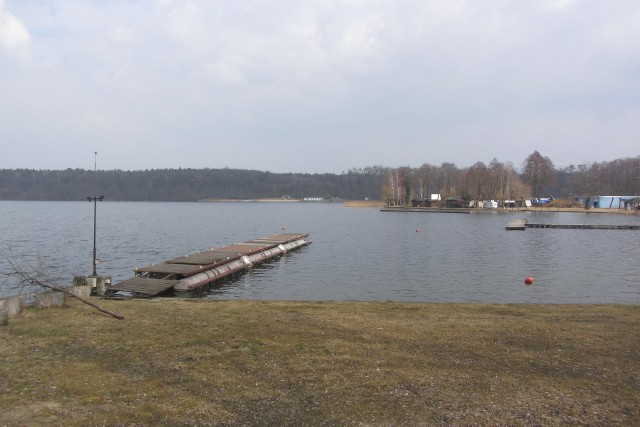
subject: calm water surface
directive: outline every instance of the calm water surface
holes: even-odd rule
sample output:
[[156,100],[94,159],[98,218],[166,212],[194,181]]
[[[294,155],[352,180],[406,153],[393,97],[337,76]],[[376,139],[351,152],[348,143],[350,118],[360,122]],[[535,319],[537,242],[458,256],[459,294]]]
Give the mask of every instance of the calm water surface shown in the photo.
[[[567,213],[489,212],[470,214],[387,213],[371,208],[345,208],[341,204],[309,203],[139,203],[98,202],[98,274],[112,275],[114,283],[131,277],[133,268],[194,252],[281,232],[309,232],[313,244],[273,262],[252,270],[235,280],[212,289],[203,297],[217,299],[311,300],[349,300],[517,303],[640,303],[640,231],[532,229],[506,232],[504,227],[511,219],[526,218],[533,222],[575,224],[640,224],[639,216]],[[52,277],[60,283],[68,283],[74,275],[91,274],[93,238],[93,204],[86,202],[22,202],[0,201],[0,249],[22,262],[32,262],[39,256],[46,264]],[[522,284],[526,275],[536,278],[533,287]],[[6,261],[0,258],[0,270],[7,271]]]

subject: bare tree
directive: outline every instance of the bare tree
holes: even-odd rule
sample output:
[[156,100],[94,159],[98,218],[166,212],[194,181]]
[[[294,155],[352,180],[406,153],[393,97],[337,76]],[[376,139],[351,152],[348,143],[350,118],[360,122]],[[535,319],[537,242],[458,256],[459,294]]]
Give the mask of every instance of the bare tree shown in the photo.
[[399,168],[401,180],[401,191],[402,189],[401,199],[404,206],[408,206],[410,203],[412,195],[412,189],[411,180],[412,172],[410,167],[407,166]]
[[533,197],[540,197],[546,186],[552,183],[555,178],[555,168],[553,162],[547,157],[542,155],[537,151],[535,151],[527,157],[523,163],[522,167],[523,171],[523,175],[526,181],[530,186]]
[[507,162],[505,166],[505,175],[506,183],[504,197],[511,199],[515,199],[527,193],[527,187],[518,176],[518,175],[512,162]]
[[409,204],[411,191],[411,168],[407,167],[401,167],[399,168],[392,168],[388,169],[387,174],[383,188],[383,193],[387,206],[400,206]]
[[458,168],[454,163],[448,162],[444,162],[438,169],[438,173],[440,193],[444,199],[445,199],[457,191],[456,189],[457,185],[457,176],[459,172]]
[[584,163],[567,168],[569,175],[569,187],[571,192],[577,195],[587,196],[604,195],[638,195],[640,192],[640,157],[634,158],[618,159],[608,162]]
[[5,277],[0,285],[4,288],[21,294],[45,291],[58,291],[75,298],[92,307],[99,311],[121,320],[125,318],[123,315],[117,313],[103,308],[89,300],[75,294],[65,287],[53,284],[47,268],[42,258],[38,257],[35,266],[32,263],[19,261],[17,256],[9,251],[3,254],[9,268],[9,271],[0,273]]
[[490,182],[490,171],[483,162],[477,162],[468,169],[468,182],[470,195],[477,201],[484,200],[488,192],[487,190]]
[[422,202],[427,199],[431,182],[435,173],[435,169],[433,165],[425,163],[420,168],[415,171],[415,180],[417,191],[417,195]]
[[508,171],[504,163],[500,162],[494,157],[488,166],[490,181],[487,191],[489,197],[495,200],[504,200],[507,198],[509,181]]
[[399,198],[399,178],[397,169],[389,168],[387,171],[385,181],[383,185],[383,196],[385,201],[388,206],[397,206]]

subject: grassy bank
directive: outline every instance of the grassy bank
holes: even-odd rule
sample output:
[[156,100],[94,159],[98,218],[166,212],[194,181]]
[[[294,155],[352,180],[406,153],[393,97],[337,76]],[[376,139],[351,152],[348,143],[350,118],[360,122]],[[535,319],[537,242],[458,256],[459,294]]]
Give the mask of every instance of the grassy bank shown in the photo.
[[372,207],[381,208],[385,206],[384,202],[383,201],[371,200],[355,200],[351,201],[347,201],[342,204],[346,207]]
[[74,301],[66,308],[41,310],[29,309],[0,330],[0,425],[361,425],[631,425],[640,419],[640,306],[589,306],[371,303],[221,302],[160,300],[156,301],[100,301],[105,307],[126,315],[126,321],[115,320]]

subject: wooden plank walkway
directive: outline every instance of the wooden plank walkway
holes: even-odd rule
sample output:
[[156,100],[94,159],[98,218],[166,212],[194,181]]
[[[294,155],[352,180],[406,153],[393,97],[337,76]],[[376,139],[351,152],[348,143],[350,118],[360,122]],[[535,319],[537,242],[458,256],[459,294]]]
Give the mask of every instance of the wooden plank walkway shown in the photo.
[[114,293],[120,291],[131,293],[133,296],[140,297],[150,297],[161,293],[173,287],[179,280],[157,279],[136,276],[109,288],[109,293],[113,294]]
[[506,227],[506,230],[524,230],[527,228],[537,228],[560,229],[578,229],[601,230],[640,230],[640,225],[631,225],[627,224],[619,225],[586,224],[548,224],[530,223],[525,219],[518,219],[509,222]]

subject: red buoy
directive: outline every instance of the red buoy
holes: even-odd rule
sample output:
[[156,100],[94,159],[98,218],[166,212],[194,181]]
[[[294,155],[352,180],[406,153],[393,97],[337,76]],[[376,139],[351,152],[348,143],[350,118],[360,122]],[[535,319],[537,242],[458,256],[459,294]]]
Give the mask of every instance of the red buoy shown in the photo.
[[524,283],[528,285],[532,285],[534,281],[534,278],[529,276],[525,278]]

